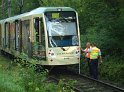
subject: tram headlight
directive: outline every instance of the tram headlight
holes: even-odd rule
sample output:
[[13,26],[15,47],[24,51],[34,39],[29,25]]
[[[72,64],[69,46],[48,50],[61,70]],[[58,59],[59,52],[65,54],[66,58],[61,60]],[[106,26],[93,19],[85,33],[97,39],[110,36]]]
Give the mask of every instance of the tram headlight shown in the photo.
[[75,52],[76,56],[80,56],[80,49],[78,47]]
[[52,57],[54,54],[55,53],[51,53]]
[[54,50],[49,50],[48,54],[51,56],[54,56],[55,55],[53,51]]

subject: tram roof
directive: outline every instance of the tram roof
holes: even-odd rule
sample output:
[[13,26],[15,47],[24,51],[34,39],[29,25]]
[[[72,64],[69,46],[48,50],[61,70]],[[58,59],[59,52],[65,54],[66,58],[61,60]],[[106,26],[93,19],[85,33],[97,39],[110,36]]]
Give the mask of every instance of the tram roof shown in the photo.
[[69,7],[41,7],[37,8],[29,12],[29,15],[32,14],[30,15],[35,14],[43,13],[47,11],[60,11],[58,10],[63,11],[75,11],[75,10]]
[[40,7],[38,8],[37,8],[29,12],[28,12],[18,15],[11,17],[10,17],[6,19],[0,20],[0,22],[4,22],[5,21],[6,22],[12,20],[20,19],[24,17],[33,15],[37,14],[41,14],[47,11],[76,11],[72,8],[68,7]]

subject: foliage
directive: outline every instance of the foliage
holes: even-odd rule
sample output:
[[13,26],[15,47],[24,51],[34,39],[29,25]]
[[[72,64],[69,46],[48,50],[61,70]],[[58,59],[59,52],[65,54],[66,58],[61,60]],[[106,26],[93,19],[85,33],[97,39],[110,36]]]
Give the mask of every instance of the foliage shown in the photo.
[[[25,56],[26,55],[22,55],[23,58],[24,56],[24,59],[19,59],[13,60],[16,62],[10,62],[7,60],[3,60],[5,59],[1,57],[0,60],[1,60],[0,65],[0,92],[73,92],[73,91],[70,86],[74,85],[75,81],[71,80],[70,80],[66,83],[69,85],[65,85],[64,83],[64,79],[59,81],[59,83],[58,84],[52,83],[46,81],[48,73],[48,70],[36,71],[37,69],[36,64],[30,64],[25,61]],[[26,68],[25,66],[26,64]]]
[[[23,13],[27,12],[38,7],[39,7],[39,3],[38,0],[10,0],[10,5],[11,12],[11,16],[13,16]],[[8,16],[9,1],[9,0],[3,0],[1,1],[0,2],[0,8],[1,10],[4,9],[4,12],[1,12],[0,19],[7,18]]]
[[[104,55],[111,54],[111,55],[116,53],[117,54],[121,54],[116,52],[120,49],[122,53],[123,49],[122,47],[123,36],[122,28],[123,22],[123,21],[119,19],[123,17],[122,16],[121,13],[119,9],[119,5],[112,7],[108,4],[109,2],[102,1],[98,0],[99,1],[95,0],[94,2],[88,2],[86,7],[87,7],[86,11],[84,11],[83,15],[85,16],[81,24],[83,24],[84,26],[84,30],[82,31],[81,29],[82,35],[82,43],[83,48],[85,44],[88,40],[89,41],[92,43],[96,42],[98,47],[100,47],[104,53]],[[86,21],[85,24],[86,25],[84,25],[84,21]],[[121,41],[122,43],[120,43]],[[108,51],[109,49],[109,53]]]
[[[123,78],[124,74],[124,70],[123,72],[124,66],[123,60],[119,59],[120,58],[116,58],[113,56],[114,57],[110,56],[106,56],[106,58],[104,58],[104,61],[101,65],[99,62],[99,68],[98,66],[99,74],[99,78],[105,80],[110,81],[123,85],[124,83],[124,76]],[[89,75],[89,71],[88,62],[87,63],[85,59],[82,59],[81,62],[81,72],[87,75]]]
[[[12,73],[13,70],[16,69],[10,60],[6,59],[4,59],[1,55],[0,58],[0,62],[1,60],[0,65],[0,92],[25,92],[24,88],[19,85],[18,86],[16,82],[15,84],[15,81],[17,77],[16,74],[18,73],[16,71]],[[10,63],[7,62],[8,60],[9,62]]]
[[81,61],[80,66],[81,64],[81,73],[84,74],[89,75],[89,69],[87,60],[84,58],[82,58]]
[[124,31],[123,28],[124,30],[123,24],[124,26],[124,12],[123,14],[124,9],[122,6],[123,1],[121,0],[117,0],[112,2],[111,0],[68,0],[52,0],[49,4],[49,0],[39,0],[41,6],[43,7],[50,6],[50,7],[59,6],[59,7],[62,6],[72,7],[72,8],[76,9],[79,15],[80,25],[81,39],[82,47],[85,47],[85,43],[88,41],[90,41],[92,43],[96,42],[98,47],[101,48],[104,55],[111,55],[115,54],[120,55],[120,53],[118,53],[118,49],[121,53],[122,56],[124,52],[123,47],[124,43],[123,42],[124,37],[123,35]]
[[[116,80],[122,80],[122,76],[121,73],[124,74],[123,71],[123,61],[122,63],[116,62],[119,61],[124,60],[124,40],[123,42],[124,36],[124,10],[123,3],[124,5],[124,0],[80,0],[23,0],[24,2],[22,8],[18,7],[20,6],[18,2],[22,1],[20,0],[11,0],[12,8],[12,16],[19,14],[22,12],[27,12],[35,8],[40,6],[43,7],[53,7],[57,6],[59,7],[63,6],[70,7],[74,8],[78,13],[79,17],[79,22],[81,37],[81,42],[82,48],[85,48],[85,43],[88,41],[92,43],[96,42],[97,46],[101,49],[102,53],[102,55],[105,59],[108,58],[107,62],[104,62],[101,66],[101,78],[103,75],[106,79],[108,78],[111,80]],[[0,16],[1,19],[7,17],[7,0],[2,0],[0,1],[0,5],[2,5],[2,1],[6,2],[5,3],[5,10],[3,16],[1,14]],[[88,72],[87,65],[83,63],[82,70],[84,72],[85,72],[85,68]],[[114,74],[118,76],[116,78],[114,75]],[[0,7],[1,10],[4,8]],[[112,60],[111,57],[114,57]],[[22,9],[21,12],[20,11],[21,8]],[[0,13],[2,14],[3,12]],[[120,60],[115,60],[118,59]]]
[[[94,42],[96,42],[99,48],[101,48],[104,55],[109,54],[113,55],[114,54],[120,55],[121,52],[121,55],[123,55],[124,51],[123,46],[124,48],[123,38],[124,40],[123,32],[124,34],[124,15],[123,10],[124,12],[123,2],[124,4],[123,0],[118,0],[114,1],[110,0],[68,0],[45,0],[22,0],[24,1],[22,5],[21,2],[21,0],[11,0],[11,4],[12,16],[15,15],[16,15],[22,12],[27,12],[31,10],[40,6],[43,7],[61,7],[62,6],[71,7],[78,11],[80,25],[81,39],[82,47],[84,47],[86,42],[89,41],[93,43]],[[9,2],[5,1],[3,1],[7,4]],[[2,6],[2,0],[0,3],[1,3]],[[120,53],[118,53],[118,49],[119,51]],[[4,13],[7,14],[7,12]],[[21,12],[20,10],[21,8]],[[109,49],[109,53],[108,51]]]
[[[77,82],[73,80],[68,80],[68,83],[67,80],[63,79],[60,79],[58,85],[58,92],[76,92],[74,91],[73,90],[71,87],[72,86]],[[67,83],[65,83],[66,80]]]
[[108,62],[108,59],[104,59],[107,61],[105,62],[99,67],[100,73],[100,77],[105,79],[108,80],[121,83],[124,84],[124,70],[123,72],[124,68],[124,64],[123,61],[113,57],[110,57]]

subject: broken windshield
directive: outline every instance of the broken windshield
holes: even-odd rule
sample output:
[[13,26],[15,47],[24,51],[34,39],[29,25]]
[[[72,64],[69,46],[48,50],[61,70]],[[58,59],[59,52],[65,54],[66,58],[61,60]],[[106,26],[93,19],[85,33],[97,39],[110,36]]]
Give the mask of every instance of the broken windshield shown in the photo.
[[78,45],[78,40],[77,31],[76,20],[76,16],[75,12],[47,12],[45,13],[46,17],[47,26],[49,45],[51,47],[58,47],[73,46]]

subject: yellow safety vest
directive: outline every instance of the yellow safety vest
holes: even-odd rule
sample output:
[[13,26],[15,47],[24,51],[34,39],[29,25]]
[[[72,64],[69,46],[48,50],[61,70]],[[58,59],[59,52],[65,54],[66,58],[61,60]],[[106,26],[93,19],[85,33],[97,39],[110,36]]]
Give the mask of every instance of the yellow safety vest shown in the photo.
[[96,47],[93,47],[91,50],[90,55],[90,59],[98,59],[99,53],[100,51],[101,50]]

